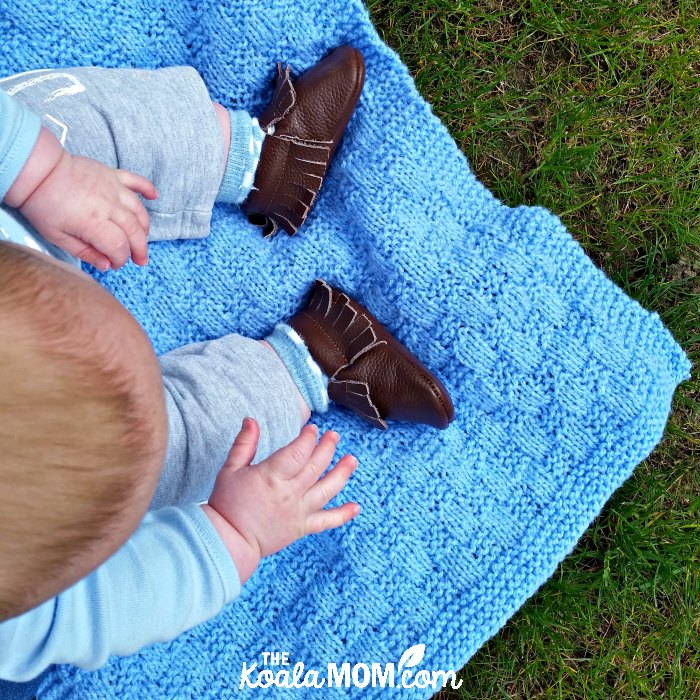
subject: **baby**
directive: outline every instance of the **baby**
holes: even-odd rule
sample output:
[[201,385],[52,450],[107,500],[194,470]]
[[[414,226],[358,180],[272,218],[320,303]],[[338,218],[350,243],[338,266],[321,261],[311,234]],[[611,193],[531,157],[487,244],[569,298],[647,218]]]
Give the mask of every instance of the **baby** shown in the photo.
[[153,642],[168,640],[219,612],[234,597],[262,560],[307,534],[342,526],[359,513],[357,503],[325,508],[341,491],[358,463],[346,454],[329,471],[340,436],[306,425],[312,411],[326,411],[331,400],[383,429],[388,419],[409,420],[445,429],[455,413],[442,383],[361,304],[319,279],[306,306],[260,342],[235,335],[182,347],[157,358],[142,328],[122,305],[75,265],[76,257],[103,269],[148,262],[147,239],[206,236],[214,201],[236,202],[270,236],[280,228],[292,235],[307,216],[361,90],[364,74],[360,52],[342,46],[293,83],[280,68],[273,101],[258,120],[212,103],[197,73],[187,67],[138,72],[89,68],[39,72],[5,79],[0,97],[0,190],[5,206],[0,217],[0,359],[0,621],[0,678],[27,682],[55,662],[96,669],[112,654],[129,654]]

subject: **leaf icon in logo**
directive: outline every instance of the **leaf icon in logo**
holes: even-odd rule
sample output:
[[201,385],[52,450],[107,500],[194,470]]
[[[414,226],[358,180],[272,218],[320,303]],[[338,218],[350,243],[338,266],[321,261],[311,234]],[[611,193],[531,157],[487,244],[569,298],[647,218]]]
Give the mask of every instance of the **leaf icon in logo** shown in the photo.
[[425,651],[425,644],[417,644],[407,649],[400,658],[398,669],[399,673],[401,672],[404,667],[412,667],[418,664],[423,659]]

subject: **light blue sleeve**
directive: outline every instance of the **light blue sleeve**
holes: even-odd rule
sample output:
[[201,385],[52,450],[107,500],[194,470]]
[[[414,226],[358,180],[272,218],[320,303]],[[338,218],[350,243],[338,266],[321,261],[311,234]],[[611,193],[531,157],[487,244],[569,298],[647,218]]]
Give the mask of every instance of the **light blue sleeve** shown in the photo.
[[18,101],[0,89],[0,200],[1,202],[26,163],[36,143],[41,127],[40,117],[26,108]]
[[240,592],[240,581],[235,567],[223,542],[200,507],[195,504],[182,507],[168,507],[147,514],[139,528],[126,544],[94,572],[54,598],[28,612],[0,624],[0,678],[17,682],[31,680],[52,664],[72,664],[85,669],[95,669],[104,664],[110,655],[129,655],[152,643],[172,640],[182,632],[214,616]]

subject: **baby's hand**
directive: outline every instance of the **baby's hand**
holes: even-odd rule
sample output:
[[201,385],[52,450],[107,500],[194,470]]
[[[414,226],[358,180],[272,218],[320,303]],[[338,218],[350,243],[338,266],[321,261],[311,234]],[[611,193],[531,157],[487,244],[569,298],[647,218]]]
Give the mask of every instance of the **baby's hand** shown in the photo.
[[357,460],[351,455],[344,455],[332,470],[320,479],[333,458],[339,437],[335,432],[326,432],[316,445],[318,429],[311,425],[305,426],[295,440],[255,466],[250,464],[255,454],[259,437],[259,426],[253,419],[247,417],[218,476],[209,502],[203,508],[231,553],[243,583],[253,573],[261,558],[271,555],[307,534],[317,533],[343,525],[360,513],[358,504],[350,502],[336,508],[324,510],[324,506],[340,492],[357,466]]
[[155,199],[159,196],[152,183],[142,176],[123,170],[115,170],[89,158],[74,156],[64,150],[58,162],[48,175],[20,206],[20,211],[44,238],[82,260],[102,270],[121,268],[131,257],[137,265],[145,265],[148,261],[147,238],[149,226],[149,218],[145,208],[135,193],[139,193],[148,199]]

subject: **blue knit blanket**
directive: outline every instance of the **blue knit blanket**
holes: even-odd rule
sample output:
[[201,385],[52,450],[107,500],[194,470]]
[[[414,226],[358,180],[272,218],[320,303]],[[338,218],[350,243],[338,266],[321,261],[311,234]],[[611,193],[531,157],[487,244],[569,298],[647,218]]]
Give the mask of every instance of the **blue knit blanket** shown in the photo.
[[[276,60],[288,61],[297,75],[338,44],[349,43],[363,50],[367,67],[366,86],[312,215],[298,236],[264,240],[235,207],[217,207],[208,239],[152,244],[150,265],[96,277],[139,318],[159,352],[233,331],[259,338],[301,306],[314,278],[322,277],[358,298],[444,380],[456,403],[456,420],[446,432],[396,423],[379,432],[343,410],[333,409],[317,422],[342,433],[341,449],[357,454],[361,465],[338,501],[353,499],[362,504],[362,515],[342,529],[305,539],[264,562],[237,599],[216,618],[164,645],[155,645],[130,658],[115,658],[102,670],[88,674],[67,666],[53,670],[43,684],[42,698],[130,699],[328,696],[327,690],[240,687],[242,665],[262,664],[262,652],[278,652],[324,677],[329,663],[336,663],[344,696],[384,697],[388,693],[364,677],[371,664],[394,664],[420,683],[419,670],[459,669],[551,575],[611,495],[660,440],[676,385],[689,375],[689,361],[658,319],[625,295],[595,267],[555,216],[537,207],[506,207],[481,186],[447,131],[418,93],[401,60],[381,42],[359,0],[265,1],[95,0],[89,3],[12,0],[1,8],[2,75],[36,68],[81,65],[149,67],[188,64],[200,70],[215,100],[259,113],[271,97]],[[432,687],[401,691],[405,697],[430,697]]]

